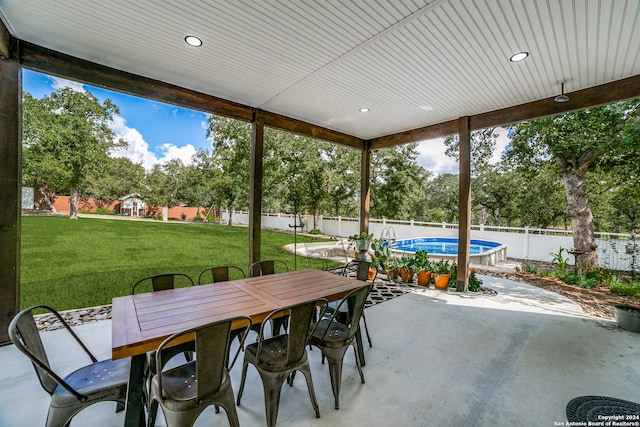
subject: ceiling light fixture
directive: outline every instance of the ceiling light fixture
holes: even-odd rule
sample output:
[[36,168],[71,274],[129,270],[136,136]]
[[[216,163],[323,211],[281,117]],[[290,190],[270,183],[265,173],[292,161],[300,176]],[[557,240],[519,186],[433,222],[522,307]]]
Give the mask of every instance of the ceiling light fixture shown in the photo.
[[370,111],[370,109],[365,107],[361,108],[358,110],[362,113],[365,113]]
[[512,62],[519,62],[525,59],[530,55],[528,54],[530,53],[522,51],[524,52],[515,53],[508,59]]
[[202,40],[195,36],[188,35],[184,39],[187,44],[193,47],[199,47],[203,44]]
[[554,99],[555,102],[559,103],[563,103],[569,101],[569,97],[564,93],[564,82],[562,82],[561,85],[561,95],[556,96]]

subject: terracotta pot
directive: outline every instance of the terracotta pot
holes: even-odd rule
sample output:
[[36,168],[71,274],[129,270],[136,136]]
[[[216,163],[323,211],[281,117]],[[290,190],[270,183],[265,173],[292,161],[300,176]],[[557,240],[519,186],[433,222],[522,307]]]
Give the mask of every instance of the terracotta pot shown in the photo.
[[413,270],[410,268],[400,268],[400,273],[402,281],[406,282],[407,283],[411,283],[413,280]]
[[448,283],[450,278],[450,274],[440,274],[438,275],[437,275],[434,281],[434,285],[436,289],[443,290],[447,290],[448,288]]
[[417,274],[417,279],[418,285],[423,286],[429,286],[431,278],[431,272],[429,271],[419,270]]
[[373,280],[376,276],[377,271],[375,268],[371,267],[369,267],[368,272],[368,280]]

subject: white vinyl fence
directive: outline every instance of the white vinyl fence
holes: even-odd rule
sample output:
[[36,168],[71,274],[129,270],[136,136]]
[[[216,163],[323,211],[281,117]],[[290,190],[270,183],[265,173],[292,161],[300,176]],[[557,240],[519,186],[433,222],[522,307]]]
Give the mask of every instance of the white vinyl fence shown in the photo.
[[[472,224],[471,239],[495,241],[507,245],[507,254],[509,258],[551,262],[554,254],[561,248],[573,250],[572,232],[568,230],[485,226]],[[369,230],[377,238],[389,235],[397,240],[421,237],[458,237],[458,224],[434,223],[380,219],[370,219]],[[599,263],[603,267],[618,270],[630,271],[634,258],[636,241],[631,239],[629,234],[611,233],[596,233],[596,242],[598,246]],[[346,237],[359,233],[359,218],[321,217],[317,228],[323,231],[324,235]],[[293,231],[293,225],[300,225],[300,217],[294,223],[294,216],[289,214],[262,214],[262,228]],[[248,225],[248,212],[232,212],[232,224]],[[303,215],[301,219],[304,224],[303,232],[313,229],[313,217]],[[221,222],[228,223],[229,211],[221,211]],[[565,252],[563,257],[568,257],[570,265],[574,263],[574,257]],[[636,269],[640,264],[640,256],[636,261]]]

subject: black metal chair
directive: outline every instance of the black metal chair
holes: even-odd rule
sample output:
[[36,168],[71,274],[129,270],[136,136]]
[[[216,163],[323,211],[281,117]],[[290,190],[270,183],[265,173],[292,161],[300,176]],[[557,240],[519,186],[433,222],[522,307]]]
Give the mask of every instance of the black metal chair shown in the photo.
[[151,285],[151,288],[145,292],[166,290],[175,288],[178,281],[181,281],[183,286],[193,286],[194,284],[193,280],[188,275],[177,273],[171,273],[167,274],[164,274],[152,276],[141,279],[135,283],[132,289],[132,296],[143,287]]
[[[95,403],[107,401],[113,401],[118,402],[118,409],[124,408],[130,369],[130,358],[115,360],[109,360],[98,361],[59,313],[52,308],[44,305],[38,305],[26,309],[17,314],[11,322],[8,329],[10,339],[19,351],[26,355],[32,362],[40,382],[45,391],[51,395],[51,399],[46,422],[46,427],[68,426],[72,418],[83,409]],[[80,368],[63,377],[56,373],[51,367],[47,353],[32,315],[35,309],[43,309],[52,313],[70,334],[90,360],[90,364]],[[71,348],[64,351],[73,351]]]
[[[206,269],[202,271],[199,275],[198,280],[198,284],[200,285],[208,283],[215,283],[220,282],[229,281],[232,274],[241,278],[245,278],[246,276],[244,272],[241,268],[231,265],[225,265],[223,266],[218,266]],[[211,279],[211,282],[207,281]]]
[[254,277],[271,274],[275,274],[277,269],[281,272],[285,272],[289,271],[288,266],[283,261],[277,260],[265,260],[252,263],[249,268],[249,273],[250,277]]
[[[361,281],[365,282],[369,280],[374,283],[377,276],[377,269],[374,275],[370,280],[368,272],[372,262],[364,261],[357,261],[352,261],[346,264],[342,268],[342,275],[348,277],[353,277]],[[372,347],[372,341],[368,329],[365,312],[363,309],[362,315],[362,319],[365,329],[365,333],[370,347]],[[330,305],[327,311],[331,311],[335,308]],[[343,323],[344,319],[342,319]]]
[[[135,295],[137,291],[143,290],[147,292],[151,291],[153,292],[174,289],[177,282],[184,287],[194,285],[193,281],[190,276],[179,273],[168,273],[148,277],[138,280],[134,285],[132,289],[132,295]],[[155,362],[155,350],[147,352],[147,356],[144,369],[144,388],[143,393],[146,404],[149,405],[149,396],[151,384],[151,379],[158,371]],[[177,346],[165,349],[165,358],[170,358],[179,353],[183,353],[187,363],[193,359],[193,342],[188,342]],[[155,421],[157,410],[149,411],[149,419],[152,426]]]
[[[343,360],[345,353],[350,345],[354,348],[356,364],[363,384],[365,382],[363,373],[360,364],[358,350],[355,341],[355,335],[359,326],[359,321],[364,309],[364,305],[373,285],[371,283],[352,291],[344,298],[330,316],[323,318],[312,327],[312,332],[309,343],[319,348],[328,361],[331,382],[335,401],[335,409],[339,409],[339,398]],[[348,317],[344,323],[338,320],[341,313],[341,307],[345,304],[349,305]]]
[[[231,380],[227,363],[229,356],[228,343],[230,339],[232,323],[247,323],[243,330],[240,350],[252,323],[249,317],[243,316],[210,324],[176,333],[162,342],[155,353],[155,365],[160,368],[151,380],[150,397],[150,413],[157,413],[158,404],[162,407],[167,426],[192,426],[195,421],[204,409],[214,404],[218,413],[220,405],[224,408],[231,426],[235,427],[239,426]],[[175,341],[191,334],[195,335],[194,348],[197,356],[195,360],[170,369],[162,369],[170,359],[167,355]],[[153,426],[150,416],[148,426]]]
[[[237,399],[238,407],[240,404],[246,378],[248,364],[255,365],[263,384],[267,423],[269,427],[275,426],[278,413],[281,390],[284,382],[294,371],[300,371],[305,376],[309,393],[315,411],[316,419],[320,416],[317,401],[315,395],[306,349],[306,345],[310,335],[311,319],[317,305],[326,305],[326,300],[311,301],[279,309],[269,314],[263,323],[259,335],[258,342],[248,345],[245,349],[245,353],[241,381]],[[267,320],[284,315],[290,316],[289,330],[287,333],[269,338],[264,338],[264,326]],[[294,383],[289,381],[290,386]]]

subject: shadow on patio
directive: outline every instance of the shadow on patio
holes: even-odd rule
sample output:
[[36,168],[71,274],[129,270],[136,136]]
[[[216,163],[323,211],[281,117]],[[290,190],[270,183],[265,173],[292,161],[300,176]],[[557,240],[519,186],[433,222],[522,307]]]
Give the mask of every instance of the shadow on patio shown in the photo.
[[[616,324],[584,315],[576,304],[557,294],[504,279],[482,276],[486,286],[499,292],[497,296],[471,296],[421,289],[367,308],[367,320],[373,341],[373,348],[366,347],[365,385],[360,383],[352,351],[347,352],[343,373],[340,410],[334,410],[328,368],[320,363],[320,350],[308,351],[321,417],[316,419],[308,396],[305,382],[299,377],[292,388],[284,386],[278,420],[278,426],[366,425],[370,426],[553,426],[566,421],[565,408],[570,399],[583,395],[600,395],[640,402],[640,335],[615,328]],[[28,360],[12,346],[0,347],[0,426],[43,426],[50,398],[42,389]],[[241,426],[253,426],[266,424],[262,387],[257,372],[250,366],[242,404],[237,410]],[[75,328],[99,358],[110,357],[111,321],[101,321]],[[80,413],[71,425],[120,426],[123,422],[123,413],[114,414],[115,404],[102,403]],[[208,408],[195,426],[228,426],[227,417]],[[57,331],[44,333],[45,342],[65,353],[66,343]],[[237,393],[242,363],[237,363],[231,372],[234,388]],[[69,361],[58,369],[65,372],[84,361],[76,361],[68,353]],[[164,425],[163,417],[159,415],[157,425]]]

